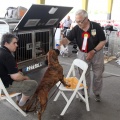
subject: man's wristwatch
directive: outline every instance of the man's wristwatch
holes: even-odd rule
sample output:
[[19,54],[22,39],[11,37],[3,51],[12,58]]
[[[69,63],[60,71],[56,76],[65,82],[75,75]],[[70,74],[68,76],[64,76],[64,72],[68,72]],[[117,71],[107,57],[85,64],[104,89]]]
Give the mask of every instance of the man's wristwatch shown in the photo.
[[93,49],[96,54],[97,50],[94,48],[95,49]]

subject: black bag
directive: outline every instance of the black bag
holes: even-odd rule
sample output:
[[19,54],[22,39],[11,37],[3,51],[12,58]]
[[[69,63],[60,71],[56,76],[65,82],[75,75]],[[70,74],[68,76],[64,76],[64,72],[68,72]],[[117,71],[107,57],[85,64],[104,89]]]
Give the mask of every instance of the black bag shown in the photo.
[[103,28],[106,30],[113,31],[113,26],[112,25],[108,25]]

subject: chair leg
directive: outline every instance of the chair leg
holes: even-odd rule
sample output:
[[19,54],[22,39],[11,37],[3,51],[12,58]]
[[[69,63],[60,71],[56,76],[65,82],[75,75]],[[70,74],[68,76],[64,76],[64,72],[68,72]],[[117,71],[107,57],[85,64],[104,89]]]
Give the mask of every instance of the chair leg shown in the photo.
[[82,94],[78,92],[78,94],[81,100],[82,99],[85,103],[85,98],[81,95]]
[[86,109],[88,111],[90,111],[89,103],[88,98],[88,96],[86,88],[85,89],[85,97]]
[[6,100],[18,110],[23,116],[27,116],[27,115],[23,110],[19,108],[17,104],[13,101],[11,97],[7,97],[7,99]]
[[73,99],[76,94],[75,90],[74,92],[68,101],[66,105],[60,115],[63,116],[71,103]]
[[1,94],[2,90],[0,88],[0,101],[1,99]]
[[53,101],[57,101],[57,100],[61,93],[59,92],[61,91],[59,91]]
[[65,96],[64,92],[60,91],[59,91],[53,101],[57,101],[58,97],[59,97],[61,93],[63,97],[66,101],[67,102],[68,102],[68,98]]
[[77,91],[76,98],[79,98],[79,95]]
[[71,102],[69,100],[66,105],[60,115],[63,116],[68,108]]
[[[87,89],[88,88],[84,87],[85,98],[86,108],[87,111],[90,111],[89,103],[88,98],[88,94]],[[86,81],[84,80],[83,82],[86,87]]]
[[64,93],[65,92],[61,92],[62,95],[66,101],[67,103],[68,101],[68,99]]

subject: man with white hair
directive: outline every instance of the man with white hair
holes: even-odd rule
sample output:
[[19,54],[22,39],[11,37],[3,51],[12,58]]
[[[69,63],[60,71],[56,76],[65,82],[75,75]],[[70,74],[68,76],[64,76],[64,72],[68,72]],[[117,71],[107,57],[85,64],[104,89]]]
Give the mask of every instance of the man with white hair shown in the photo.
[[[76,44],[77,44],[79,49],[78,54],[78,58],[83,60],[88,63],[88,67],[89,65],[86,75],[86,80],[88,88],[88,95],[90,92],[91,81],[90,70],[92,66],[93,76],[93,87],[92,87],[94,95],[95,95],[95,100],[98,102],[102,101],[101,100],[100,93],[101,95],[102,85],[103,83],[102,78],[102,74],[104,70],[104,59],[103,48],[106,42],[105,37],[105,35],[101,27],[98,23],[93,22],[88,19],[88,13],[84,10],[78,10],[75,15],[75,20],[77,24],[70,32],[67,36],[60,41],[60,45],[66,45],[68,44],[75,39],[76,39]],[[84,97],[84,94],[83,95]]]

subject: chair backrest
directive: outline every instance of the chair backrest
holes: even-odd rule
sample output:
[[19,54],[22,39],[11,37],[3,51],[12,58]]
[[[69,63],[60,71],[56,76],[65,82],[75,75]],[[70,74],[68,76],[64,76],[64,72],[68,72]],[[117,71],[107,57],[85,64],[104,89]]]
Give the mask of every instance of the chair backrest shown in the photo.
[[[57,100],[60,94],[63,96],[67,103],[60,115],[61,115],[63,116],[71,103],[75,96],[77,95],[77,97],[79,97],[85,102],[87,111],[90,111],[89,106],[88,98],[87,89],[85,75],[88,68],[88,64],[82,60],[78,59],[75,59],[72,64],[66,78],[72,77],[69,75],[73,74],[72,78],[73,77],[76,77],[75,73],[79,71],[75,69],[76,67],[81,69],[82,71],[82,72],[77,82],[77,84],[75,88],[73,89],[70,88],[70,89],[64,86],[63,85],[63,84],[60,85],[58,94],[56,96],[54,100],[55,101]],[[65,94],[64,91],[72,91],[73,93],[72,92],[71,97],[70,96],[68,100],[68,98]],[[78,90],[83,90],[83,91],[85,95],[85,97],[83,97],[81,92]],[[81,85],[82,82],[82,87]]]
[[[12,98],[13,97],[17,96],[22,93],[17,93],[9,94],[2,81],[0,77],[0,100],[4,100],[5,99],[15,108],[24,116],[27,116],[27,114],[19,107],[18,106]],[[2,92],[3,90],[3,95],[1,94]]]
[[7,93],[6,89],[1,79],[0,77],[0,98],[1,100],[2,92],[3,91],[6,95]]
[[80,68],[83,72],[82,71],[81,78],[84,74],[85,75],[86,72],[88,67],[88,64],[82,60],[78,59],[75,59],[73,62],[67,75],[66,78],[70,77],[71,73],[72,73],[74,77],[75,75],[75,67],[76,67]]
[[[69,78],[72,73],[72,77],[76,77],[75,71],[75,67],[77,67],[81,69],[82,71],[82,73],[79,79],[78,78],[79,82],[78,85],[80,85],[80,82],[81,84],[84,79],[85,81],[85,74],[87,70],[88,66],[88,64],[82,60],[78,59],[75,59],[72,63],[72,64],[66,77],[67,78]],[[61,86],[60,83],[62,82],[59,81],[56,85],[56,86],[62,89],[63,91],[63,89],[67,90],[62,83]],[[60,87],[59,86],[60,84]],[[69,88],[69,90],[70,90],[70,89]]]

